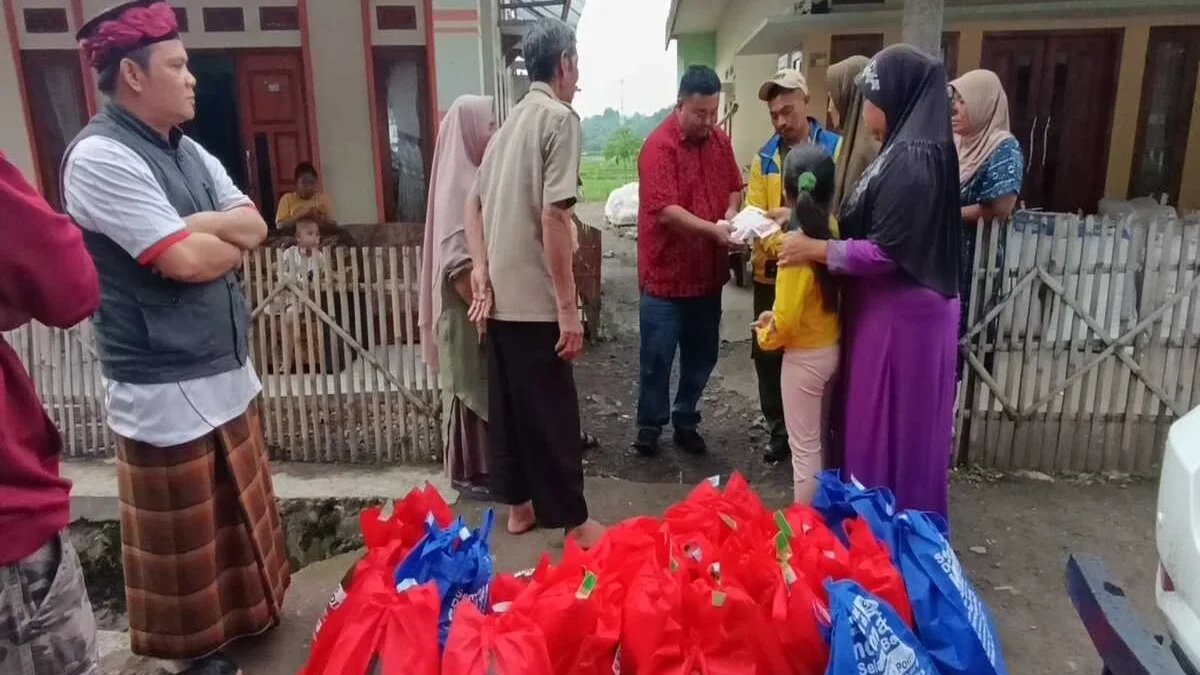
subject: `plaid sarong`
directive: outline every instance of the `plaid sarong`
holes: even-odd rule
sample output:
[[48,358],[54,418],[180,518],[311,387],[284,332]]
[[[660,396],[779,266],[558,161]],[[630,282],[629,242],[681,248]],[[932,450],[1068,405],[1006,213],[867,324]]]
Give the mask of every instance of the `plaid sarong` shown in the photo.
[[235,639],[263,633],[278,623],[290,576],[286,547],[274,492],[257,402],[243,414],[203,438],[175,447],[158,447],[122,438],[117,452],[123,560],[131,647],[136,655],[165,659],[195,659],[214,653]]

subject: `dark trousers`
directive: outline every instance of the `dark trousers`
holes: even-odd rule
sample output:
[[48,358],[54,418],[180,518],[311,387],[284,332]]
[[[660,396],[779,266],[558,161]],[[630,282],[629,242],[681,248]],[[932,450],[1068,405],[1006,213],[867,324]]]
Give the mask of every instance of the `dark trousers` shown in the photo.
[[538,524],[546,528],[575,528],[589,519],[584,489],[579,407],[572,365],[557,356],[555,348],[559,335],[557,323],[489,321],[487,338],[489,393],[489,469],[493,497],[502,503],[514,506],[532,501]]
[[[638,428],[659,431],[669,422],[677,429],[695,429],[702,419],[697,406],[719,356],[720,338],[721,296],[720,292],[706,297],[669,299],[656,297],[643,293],[640,299],[640,388],[637,417]],[[670,384],[672,369],[677,350],[679,354],[679,378],[673,409],[670,404]]]
[[[763,351],[751,332],[752,358],[756,372],[761,411],[765,419],[772,448],[788,449],[788,438],[785,424],[781,385],[781,372],[783,360],[783,351]],[[753,288],[753,307],[755,320],[763,312],[772,311],[776,290],[774,285],[755,282]]]

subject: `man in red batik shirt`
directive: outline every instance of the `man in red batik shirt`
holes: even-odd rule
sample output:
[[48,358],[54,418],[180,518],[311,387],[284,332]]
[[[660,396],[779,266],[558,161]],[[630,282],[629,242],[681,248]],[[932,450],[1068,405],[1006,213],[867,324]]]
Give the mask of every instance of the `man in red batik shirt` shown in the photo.
[[[635,448],[642,455],[655,456],[662,428],[669,422],[673,425],[675,444],[689,454],[703,454],[707,447],[697,428],[700,422],[698,403],[718,358],[722,287],[728,280],[732,229],[729,222],[740,208],[743,180],[727,135],[716,127],[721,87],[717,73],[705,66],[690,66],[681,80],[676,111],[648,136],[639,158],[638,270],[640,294],[640,381]],[[680,358],[679,383],[672,409],[670,402],[670,375],[677,350]]]

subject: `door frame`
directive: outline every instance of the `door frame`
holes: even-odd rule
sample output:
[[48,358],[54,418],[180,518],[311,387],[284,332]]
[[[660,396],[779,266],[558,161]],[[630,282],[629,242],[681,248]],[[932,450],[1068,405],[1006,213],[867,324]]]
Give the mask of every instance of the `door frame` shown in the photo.
[[[217,47],[189,49],[189,53],[215,55],[224,55],[232,57],[234,62],[234,71],[235,93],[239,116],[237,133],[242,141],[243,152],[253,148],[253,139],[246,136],[246,120],[242,118],[242,75],[241,62],[244,56],[277,56],[294,57],[300,69],[301,77],[297,83],[301,88],[301,104],[300,113],[303,117],[303,122],[308,160],[316,165],[318,155],[314,131],[317,121],[312,118],[315,108],[314,93],[310,85],[311,77],[303,47]],[[247,167],[247,189],[252,190],[258,181],[250,170],[253,167]]]
[[[1151,27],[1147,47],[1141,86],[1139,94],[1139,110],[1137,118],[1137,127],[1126,196],[1132,198],[1139,196],[1133,194],[1145,148],[1145,136],[1150,109],[1150,99],[1152,95],[1154,66],[1152,50],[1157,36],[1181,35],[1189,38],[1195,43],[1192,48],[1200,52],[1200,25],[1160,25]],[[1192,111],[1197,84],[1197,78],[1200,73],[1200,56],[1197,57],[1190,77],[1185,77],[1182,101],[1188,109],[1186,116],[1187,123],[1185,128],[1175,131],[1184,141],[1173,170],[1174,175],[1168,196],[1173,206],[1178,205],[1186,163],[1187,145],[1191,125],[1197,123]]]
[[[42,99],[29,78],[38,78],[47,65],[61,65],[73,68],[78,75],[75,83],[82,114],[80,128],[86,125],[91,116],[88,106],[87,93],[88,84],[76,51],[56,49],[23,49],[18,51],[17,75],[20,79],[19,86],[24,98],[24,105],[28,111],[26,120],[37,183],[43,196],[49,204],[59,211],[65,212],[65,205],[60,185],[60,171],[61,155],[56,158],[49,155],[46,135],[51,133],[45,118],[54,111],[42,109],[48,101]],[[69,147],[74,138],[63,138],[63,152]]]
[[386,221],[386,213],[389,203],[394,208],[395,195],[384,189],[391,183],[390,171],[385,172],[385,167],[391,166],[391,152],[387,121],[386,78],[381,77],[379,67],[381,60],[392,60],[413,57],[418,65],[418,95],[426,104],[418,106],[419,123],[422,130],[422,151],[427,188],[432,179],[431,172],[433,155],[441,119],[431,119],[430,97],[434,95],[429,74],[429,63],[433,56],[425,45],[373,45],[370,50],[370,61],[372,97],[375,103],[371,115],[375,128],[375,145],[379,150],[375,169],[379,174],[377,182],[381,189],[381,221]]

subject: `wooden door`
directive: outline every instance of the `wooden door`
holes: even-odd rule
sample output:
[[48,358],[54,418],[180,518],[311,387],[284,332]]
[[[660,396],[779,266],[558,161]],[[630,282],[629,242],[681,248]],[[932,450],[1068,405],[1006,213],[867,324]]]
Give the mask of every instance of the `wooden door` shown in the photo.
[[1178,204],[1191,123],[1197,77],[1200,72],[1200,26],[1163,26],[1151,29],[1149,47],[1147,53],[1133,168],[1128,194],[1129,198],[1166,195],[1170,204]]
[[283,194],[295,189],[294,173],[298,163],[311,160],[311,152],[301,54],[299,50],[263,52],[258,51],[241,53],[237,58],[239,111],[247,178],[251,196],[269,223],[274,221],[275,207]]
[[1039,106],[1042,117],[1041,137],[1031,162],[1037,162],[1036,178],[1046,209],[1058,212],[1094,212],[1104,195],[1116,88],[1120,38],[1120,32],[1095,31],[1050,37],[1046,43]]
[[872,57],[882,49],[884,37],[882,33],[873,33],[869,34],[845,34],[832,36],[831,41],[829,64],[835,64],[852,56],[859,55]]
[[50,205],[62,211],[59,177],[60,165],[67,146],[87,122],[88,112],[78,52],[66,50],[27,50],[21,52],[22,71],[29,100],[33,135],[33,144],[38,160],[39,177],[44,197]]
[[1011,130],[1020,142],[1026,164],[1021,200],[1030,207],[1063,212],[1094,211],[1104,193],[1120,43],[1119,31],[1092,31],[985,34],[981,66],[998,73],[1009,99]]
[[1044,57],[1045,40],[1038,37],[985,35],[981,66],[998,74],[1008,97],[1010,112],[1010,129],[1019,142],[1025,159],[1025,178],[1020,200],[1031,206],[1041,206],[1044,202],[1039,182],[1034,174],[1036,165],[1032,158],[1040,128],[1038,124],[1039,120],[1038,101]]

